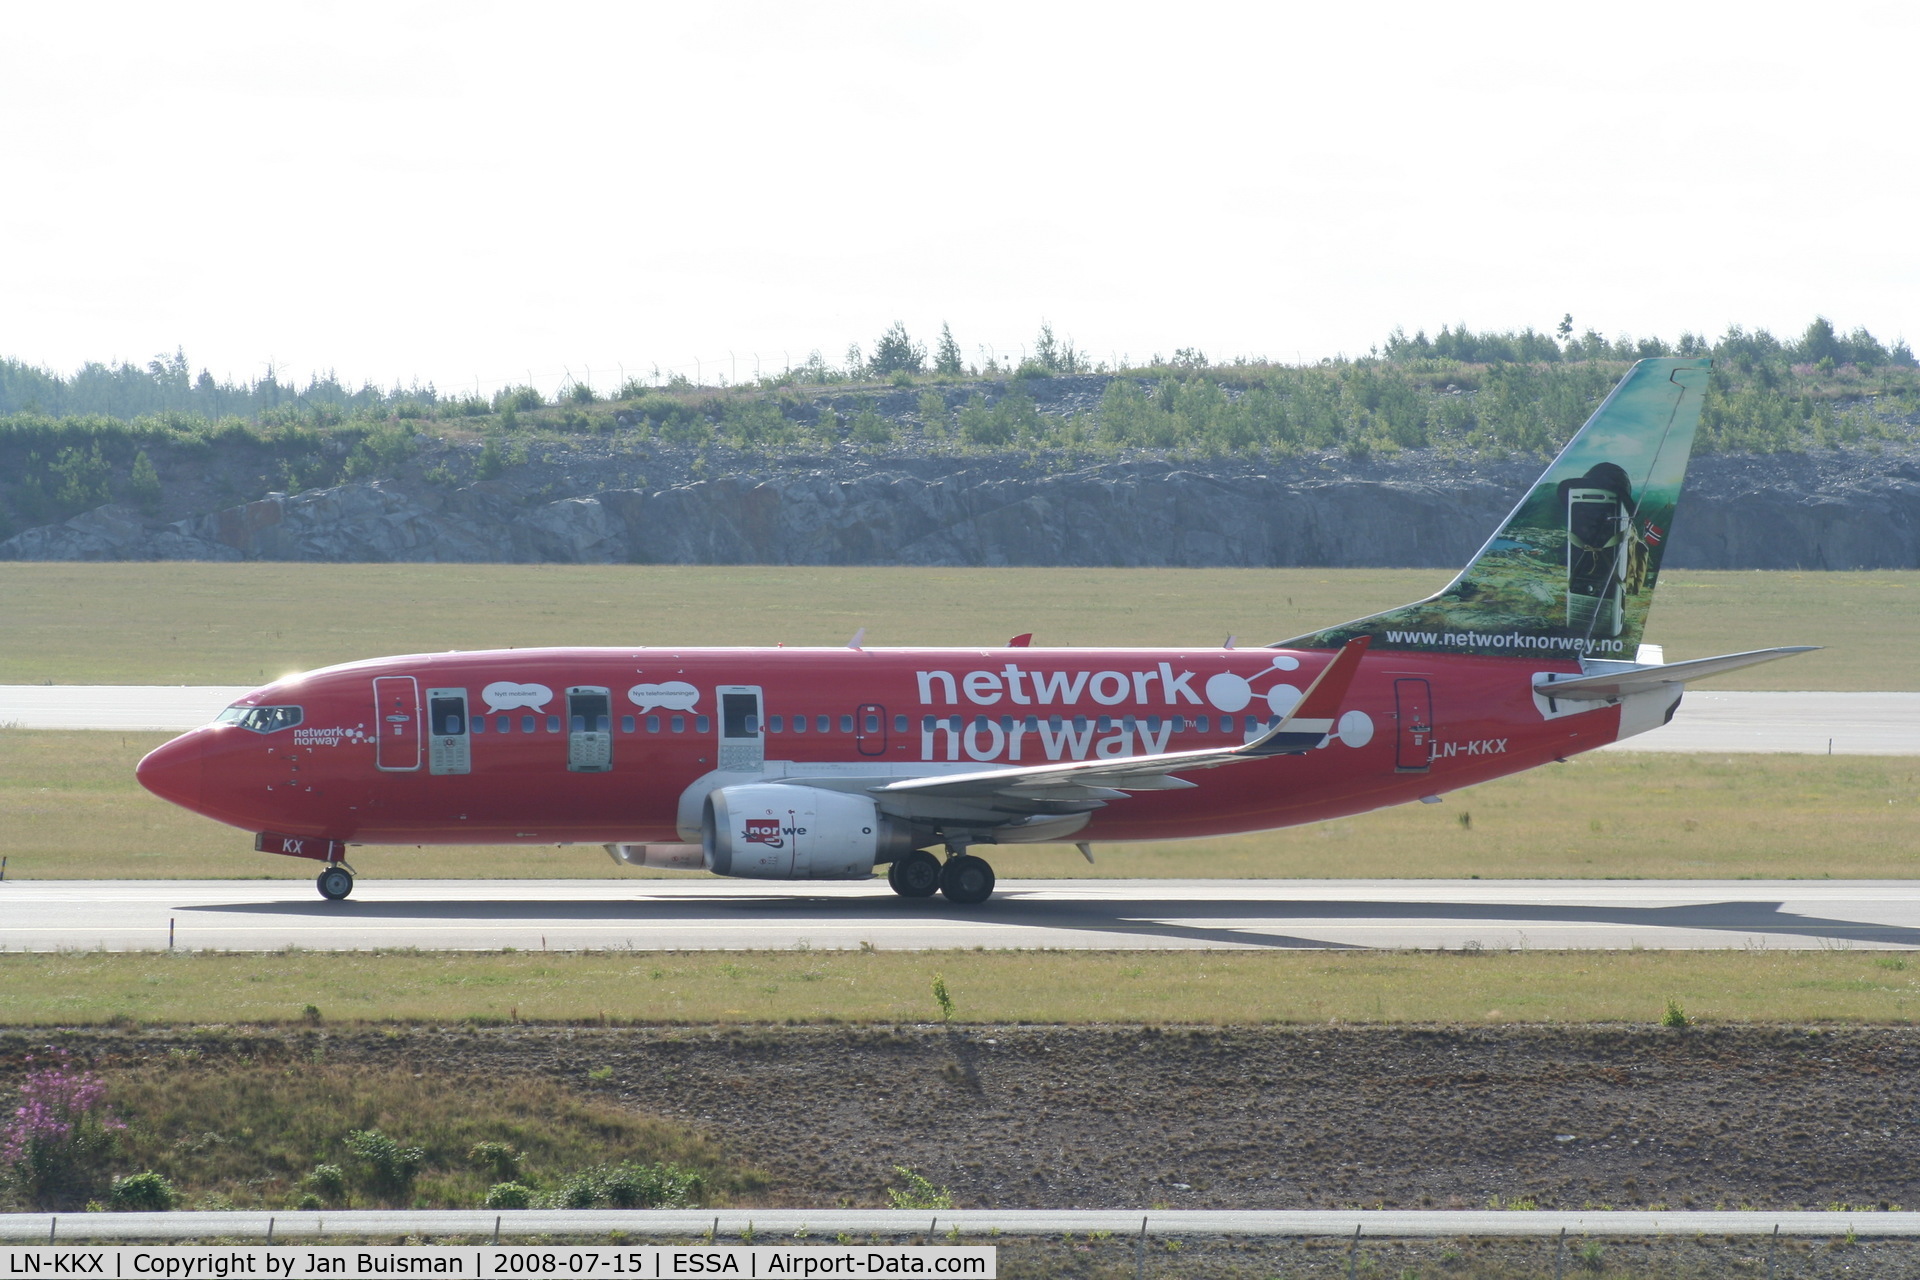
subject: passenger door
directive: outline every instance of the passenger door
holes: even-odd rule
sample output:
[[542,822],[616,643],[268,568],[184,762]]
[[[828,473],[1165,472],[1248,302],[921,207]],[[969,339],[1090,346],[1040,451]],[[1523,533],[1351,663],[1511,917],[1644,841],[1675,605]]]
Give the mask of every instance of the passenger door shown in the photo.
[[1424,678],[1399,678],[1394,683],[1396,704],[1397,738],[1396,773],[1425,772],[1429,770],[1432,756],[1433,730],[1430,683]]
[[374,699],[376,704],[376,768],[385,771],[416,771],[420,765],[420,712],[418,686],[414,677],[376,677],[373,682]]
[[762,690],[760,686],[717,686],[716,693],[719,705],[719,729],[718,768],[722,771],[760,773],[764,767],[764,754]]

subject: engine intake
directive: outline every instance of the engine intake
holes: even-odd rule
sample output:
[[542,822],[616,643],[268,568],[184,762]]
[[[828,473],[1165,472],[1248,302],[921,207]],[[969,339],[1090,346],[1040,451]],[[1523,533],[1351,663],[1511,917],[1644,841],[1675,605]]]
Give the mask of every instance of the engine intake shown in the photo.
[[879,812],[871,797],[791,784],[757,783],[718,788],[705,798],[702,820],[702,847],[706,867],[716,874],[746,878],[779,879],[852,879],[870,876],[875,863],[901,856],[914,848],[910,826]]

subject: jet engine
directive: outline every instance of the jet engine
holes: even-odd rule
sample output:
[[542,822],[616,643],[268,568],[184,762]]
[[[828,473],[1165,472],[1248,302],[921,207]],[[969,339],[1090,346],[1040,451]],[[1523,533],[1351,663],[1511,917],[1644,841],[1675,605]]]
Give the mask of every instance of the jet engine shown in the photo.
[[719,875],[767,879],[851,879],[868,877],[877,861],[889,861],[915,848],[910,825],[880,813],[871,797],[791,784],[753,783],[720,788],[708,794],[703,805],[702,842],[705,867]]

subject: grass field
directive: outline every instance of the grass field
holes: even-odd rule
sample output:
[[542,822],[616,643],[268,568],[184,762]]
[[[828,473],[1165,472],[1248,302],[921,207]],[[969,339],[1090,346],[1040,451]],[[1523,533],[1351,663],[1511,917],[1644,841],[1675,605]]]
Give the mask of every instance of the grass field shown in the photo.
[[310,1003],[327,1023],[567,1022],[629,1024],[939,1022],[933,979],[944,981],[957,1022],[1005,1024],[1522,1023],[1657,1022],[1672,999],[1690,1018],[1708,1022],[1909,1022],[1920,1013],[1920,960],[1890,952],[1152,952],[882,952],[606,953],[88,953],[0,955],[0,1026],[301,1022]]
[[[1439,805],[1408,805],[1308,827],[1202,841],[1100,846],[1090,867],[1069,846],[1007,846],[990,855],[1002,877],[1459,877],[1902,878],[1920,874],[1920,757],[1714,756],[1604,752],[1452,793]],[[166,804],[139,788],[131,773],[136,760],[166,735],[0,730],[0,847],[12,878],[309,878],[313,864],[253,852],[251,836]],[[354,865],[368,877],[619,877],[703,874],[646,872],[615,866],[597,846],[430,848],[373,846],[354,851]]]
[[[1238,570],[815,568],[672,566],[380,565],[141,563],[69,564],[0,564],[0,683],[246,684],[325,664],[388,653],[557,644],[842,644],[863,625],[874,645],[994,644],[1032,630],[1038,645],[1215,645],[1230,633],[1249,644],[1270,642],[1413,600],[1443,587],[1450,570]],[[1788,643],[1823,643],[1826,651],[1739,673],[1724,686],[1754,689],[1920,690],[1920,572],[1794,573],[1671,571],[1663,577],[1648,635],[1674,660]]]

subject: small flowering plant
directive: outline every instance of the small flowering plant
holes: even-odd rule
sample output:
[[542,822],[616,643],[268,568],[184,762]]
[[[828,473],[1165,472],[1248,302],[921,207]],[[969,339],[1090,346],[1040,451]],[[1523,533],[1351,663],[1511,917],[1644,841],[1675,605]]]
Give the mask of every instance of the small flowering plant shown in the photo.
[[16,1105],[0,1127],[0,1174],[18,1199],[37,1209],[79,1208],[106,1179],[106,1165],[115,1145],[117,1132],[125,1127],[105,1105],[105,1086],[94,1073],[77,1067],[63,1054],[48,1064],[29,1070],[19,1088]]

